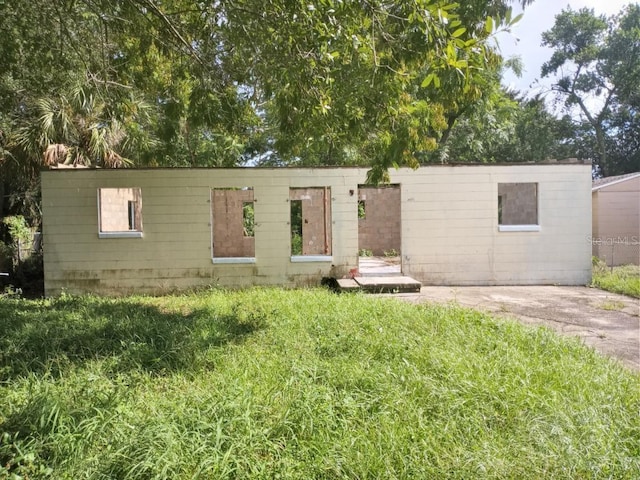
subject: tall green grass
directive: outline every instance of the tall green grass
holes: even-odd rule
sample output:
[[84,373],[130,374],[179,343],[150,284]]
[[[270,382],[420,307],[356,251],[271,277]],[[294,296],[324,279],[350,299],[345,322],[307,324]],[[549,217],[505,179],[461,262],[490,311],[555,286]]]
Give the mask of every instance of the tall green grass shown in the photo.
[[594,257],[592,285],[605,290],[638,298],[640,298],[640,266],[634,265],[629,265],[613,267],[609,267],[601,260]]
[[547,329],[529,328],[454,306],[419,306],[359,295],[334,295],[323,290],[255,289],[241,292],[215,291],[174,297],[109,299],[90,297],[65,297],[42,301],[0,300],[0,478],[53,478],[57,479],[326,478],[640,478],[640,377],[573,340],[559,337]]

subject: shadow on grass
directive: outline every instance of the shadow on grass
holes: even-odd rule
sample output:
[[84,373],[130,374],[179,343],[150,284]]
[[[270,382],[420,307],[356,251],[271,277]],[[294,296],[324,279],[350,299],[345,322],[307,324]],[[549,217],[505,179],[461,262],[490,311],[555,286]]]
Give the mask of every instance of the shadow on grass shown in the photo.
[[136,369],[159,373],[192,367],[202,360],[206,349],[239,340],[266,325],[266,313],[243,308],[240,304],[221,315],[210,309],[196,309],[183,313],[167,310],[132,299],[109,299],[89,297],[62,297],[51,302],[14,300],[0,300],[0,382],[27,374],[48,372],[54,376],[59,374],[69,365],[98,359],[106,361],[107,368],[115,373]]

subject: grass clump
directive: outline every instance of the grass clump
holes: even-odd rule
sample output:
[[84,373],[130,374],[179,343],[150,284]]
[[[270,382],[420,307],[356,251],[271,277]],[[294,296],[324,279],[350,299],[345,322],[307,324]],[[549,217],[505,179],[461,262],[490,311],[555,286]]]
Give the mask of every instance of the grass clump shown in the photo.
[[634,265],[629,265],[613,267],[608,267],[604,261],[594,257],[593,266],[593,274],[592,285],[601,289],[638,298],[640,298],[640,266]]
[[214,291],[173,297],[108,299],[91,297],[64,297],[42,301],[0,300],[0,366],[0,477],[61,478],[560,478],[637,478],[640,474],[639,377],[573,340],[560,338],[549,330],[525,327],[454,306],[419,306],[359,295],[334,295],[322,290],[255,289],[238,292]]

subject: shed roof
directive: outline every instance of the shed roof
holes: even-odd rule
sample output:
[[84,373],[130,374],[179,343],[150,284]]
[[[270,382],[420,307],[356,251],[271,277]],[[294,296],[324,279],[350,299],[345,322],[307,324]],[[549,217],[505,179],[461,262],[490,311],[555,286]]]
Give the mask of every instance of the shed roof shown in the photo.
[[626,181],[640,176],[640,172],[635,172],[631,173],[617,176],[606,177],[594,180],[592,183],[592,191],[595,191],[607,186]]

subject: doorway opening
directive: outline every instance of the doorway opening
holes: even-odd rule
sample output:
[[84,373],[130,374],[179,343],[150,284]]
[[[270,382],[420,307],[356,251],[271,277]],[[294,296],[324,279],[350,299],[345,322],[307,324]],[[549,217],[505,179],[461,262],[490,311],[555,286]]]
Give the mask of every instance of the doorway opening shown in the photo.
[[402,271],[401,238],[401,196],[400,185],[395,184],[391,185],[379,186],[358,185],[358,238],[359,260],[359,275],[364,276],[393,276],[400,275]]

